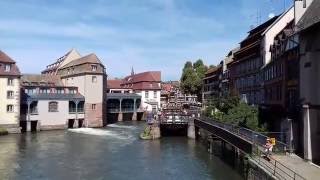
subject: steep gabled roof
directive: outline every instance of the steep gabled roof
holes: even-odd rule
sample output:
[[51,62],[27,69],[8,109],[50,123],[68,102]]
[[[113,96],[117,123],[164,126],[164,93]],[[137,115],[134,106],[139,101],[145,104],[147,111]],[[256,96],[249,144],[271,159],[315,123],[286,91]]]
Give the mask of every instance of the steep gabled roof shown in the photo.
[[77,59],[73,60],[67,64],[60,68],[62,69],[73,66],[78,65],[84,64],[87,63],[92,63],[99,64],[103,65],[97,56],[93,53],[92,53],[88,55]]
[[[0,75],[3,76],[20,76],[20,71],[14,60],[11,58],[6,54],[2,51],[0,49]],[[1,63],[10,64],[11,66],[11,67],[10,71],[5,71],[5,66],[3,65],[1,65]]]
[[15,63],[15,61],[2,51],[0,49],[0,62],[9,63]]
[[62,66],[63,66],[73,60],[76,59],[80,58],[81,56],[77,50],[73,48],[64,55],[59,58],[53,63],[47,66],[45,70],[41,72],[44,73],[50,71],[57,71],[57,69],[58,69]]
[[296,26],[296,31],[299,32],[307,29],[318,23],[320,23],[320,0],[314,0],[310,5],[304,14],[298,22]]

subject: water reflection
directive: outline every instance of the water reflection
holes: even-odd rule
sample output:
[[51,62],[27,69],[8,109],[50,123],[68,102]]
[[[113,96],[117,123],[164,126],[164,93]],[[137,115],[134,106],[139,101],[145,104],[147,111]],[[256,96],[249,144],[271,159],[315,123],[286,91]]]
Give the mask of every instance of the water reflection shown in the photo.
[[229,166],[227,165],[218,158],[207,153],[205,147],[193,140],[190,140],[184,137],[167,137],[154,141],[145,141],[138,139],[138,135],[141,131],[144,125],[143,123],[133,123],[129,122],[112,125],[103,129],[86,129],[67,131],[51,131],[34,134],[11,135],[0,137],[0,179],[60,179],[134,179],[241,179],[239,175]]

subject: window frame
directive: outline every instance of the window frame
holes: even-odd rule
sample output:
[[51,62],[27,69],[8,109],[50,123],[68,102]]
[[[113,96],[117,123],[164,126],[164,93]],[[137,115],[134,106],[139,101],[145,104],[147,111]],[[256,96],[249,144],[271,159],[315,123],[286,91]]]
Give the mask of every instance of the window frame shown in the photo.
[[92,76],[92,83],[97,83],[97,76]]
[[[7,92],[7,99],[14,99],[14,91],[10,90],[8,91]],[[11,94],[11,95],[10,96],[10,94]]]
[[[7,108],[6,111],[7,109],[7,113],[13,113],[14,111],[14,105],[10,104],[8,104],[6,108]],[[10,107],[12,108],[9,108]]]
[[[48,104],[48,112],[59,112],[58,109],[59,106],[57,101],[49,101]],[[53,104],[56,104],[56,107],[52,109]]]
[[98,65],[91,65],[91,70],[92,72],[96,72],[98,67],[96,66]]
[[14,84],[13,80],[14,82],[14,79],[12,78],[8,78],[7,81],[7,85],[9,86],[13,86]]
[[9,64],[5,64],[5,68],[4,66],[5,70],[5,72],[10,72],[12,68],[11,66],[13,65]]

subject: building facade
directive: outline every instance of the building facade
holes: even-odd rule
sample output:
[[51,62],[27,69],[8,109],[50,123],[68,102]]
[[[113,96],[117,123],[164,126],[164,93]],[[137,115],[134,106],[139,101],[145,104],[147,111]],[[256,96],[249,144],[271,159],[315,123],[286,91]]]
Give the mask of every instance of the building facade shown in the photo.
[[[301,134],[298,130],[301,125],[299,115],[299,56],[298,41],[297,37],[294,33],[294,19],[274,38],[274,43],[270,46],[271,60],[268,64],[266,64],[262,70],[263,76],[264,100],[260,105],[261,111],[263,115],[262,117],[263,121],[267,122],[271,131],[280,132],[284,133],[279,137],[282,141],[292,145],[292,148],[298,150],[299,148],[298,140]],[[290,138],[290,132],[294,132],[294,134]]]
[[159,71],[148,71],[146,72],[138,73],[136,74],[132,73],[131,75],[124,78],[122,83],[121,86],[125,88],[132,88],[133,92],[141,96],[141,107],[147,111],[152,111],[156,112],[160,110],[161,104],[161,72]]
[[217,98],[220,96],[221,92],[221,84],[223,68],[222,64],[217,65],[219,66],[209,68],[205,74],[205,76],[203,80],[203,87],[202,100],[203,106],[206,106],[209,102],[210,98]]
[[22,96],[21,105],[21,119],[20,123],[22,132],[31,131],[48,130],[72,128],[85,127],[84,105],[85,99],[79,92],[77,87],[70,87],[63,85],[63,84],[59,76],[53,75],[23,75],[21,78],[21,83],[22,87],[21,92]]
[[299,36],[299,41],[300,61],[299,65],[300,73],[300,86],[299,91],[302,108],[303,136],[304,158],[317,164],[320,164],[320,92],[320,87],[318,82],[320,81],[320,70],[319,72],[320,64],[319,60],[320,54],[320,10],[319,12],[320,4],[319,0],[307,1],[302,2],[298,2],[296,9],[297,14],[300,19],[297,19],[296,30]]
[[56,74],[60,76],[62,81],[65,86],[73,86],[78,87],[78,91],[85,97],[85,103],[84,108],[87,127],[103,127],[106,123],[106,112],[105,108],[106,98],[106,85],[105,85],[107,77],[105,67],[99,59],[95,54],[90,54],[80,58],[72,60],[72,61],[58,68]]
[[0,49],[0,126],[5,128],[11,133],[19,133],[20,131],[19,125],[20,113],[20,72],[17,66],[15,61],[2,51]]
[[114,79],[116,80],[107,80],[107,113],[107,117],[108,123],[111,123],[119,121],[124,121],[133,120],[133,121],[142,119],[143,112],[144,112],[142,107],[141,106],[141,96],[137,94],[133,93],[133,89],[130,87],[126,87],[122,85],[123,81],[124,80],[118,79]]

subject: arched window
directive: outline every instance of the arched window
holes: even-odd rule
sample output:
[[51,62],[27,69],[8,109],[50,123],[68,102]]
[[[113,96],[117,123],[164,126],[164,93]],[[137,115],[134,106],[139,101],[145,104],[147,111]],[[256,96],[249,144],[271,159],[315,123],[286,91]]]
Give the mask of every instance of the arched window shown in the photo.
[[53,102],[49,102],[49,106],[48,111],[51,112],[58,112],[58,102],[52,101]]

